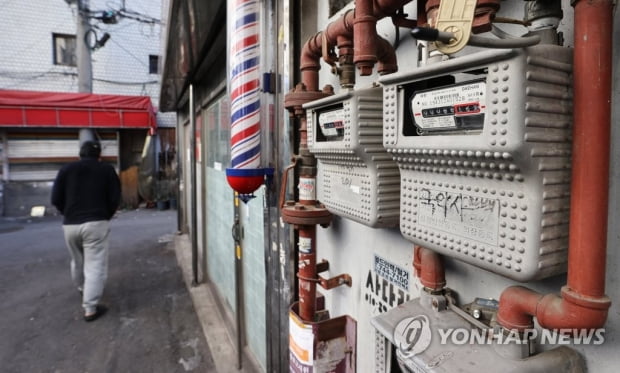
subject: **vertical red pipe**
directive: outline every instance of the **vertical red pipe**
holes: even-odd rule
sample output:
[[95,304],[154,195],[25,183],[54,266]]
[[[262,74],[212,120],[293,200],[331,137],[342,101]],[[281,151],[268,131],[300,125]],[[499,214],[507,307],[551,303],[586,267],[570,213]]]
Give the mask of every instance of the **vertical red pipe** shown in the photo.
[[353,21],[354,39],[354,62],[362,76],[366,76],[372,74],[372,70],[377,60],[376,52],[377,48],[376,41],[376,24],[377,20],[373,14],[373,4],[372,0],[355,0],[355,16]]
[[299,309],[299,315],[303,321],[314,321],[314,317],[316,312],[316,279],[317,278],[315,241],[316,235],[316,225],[306,225],[299,228],[299,233],[300,241],[305,239],[310,241],[310,247],[305,247],[306,252],[303,252],[301,246],[299,253],[298,273],[299,281],[299,298],[300,302]]
[[534,326],[532,318],[536,317],[541,327],[557,329],[563,328],[584,329],[600,328],[605,324],[611,302],[605,294],[605,281],[610,141],[611,111],[613,0],[578,0],[574,2],[575,14],[574,34],[575,38],[574,57],[574,117],[572,167],[571,205],[567,285],[562,288],[562,298],[552,294],[543,295],[519,286],[508,287],[501,295],[497,318],[500,325],[510,329],[521,329]]
[[611,105],[612,32],[613,20],[613,0],[581,0],[575,4],[574,90],[574,109],[573,152],[569,249],[568,287],[576,293],[591,297],[604,296],[607,230]]
[[445,273],[442,259],[440,255],[429,249],[419,246],[414,246],[414,259],[413,264],[416,275],[420,280],[423,286],[431,291],[440,291],[446,286]]

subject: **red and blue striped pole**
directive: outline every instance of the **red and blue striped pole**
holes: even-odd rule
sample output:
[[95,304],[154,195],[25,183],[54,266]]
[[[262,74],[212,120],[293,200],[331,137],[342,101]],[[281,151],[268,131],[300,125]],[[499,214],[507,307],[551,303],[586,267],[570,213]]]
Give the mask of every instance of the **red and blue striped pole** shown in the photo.
[[257,0],[234,0],[233,20],[234,24],[231,36],[230,67],[231,133],[231,167],[237,169],[244,168],[258,168],[260,164],[260,79],[259,62],[260,58],[259,29],[259,8]]
[[[260,102],[260,45],[259,0],[233,0],[231,6],[231,31],[229,41],[229,67],[230,81],[229,85],[231,112],[231,168],[227,168],[227,179],[232,188],[241,194],[240,198],[246,201],[250,196],[264,181],[265,170],[259,167],[261,163]],[[242,195],[248,195],[247,199]]]

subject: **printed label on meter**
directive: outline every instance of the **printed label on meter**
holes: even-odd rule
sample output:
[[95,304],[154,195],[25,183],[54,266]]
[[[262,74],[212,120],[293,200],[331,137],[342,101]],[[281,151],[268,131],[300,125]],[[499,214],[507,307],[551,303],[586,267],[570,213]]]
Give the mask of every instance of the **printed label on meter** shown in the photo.
[[338,109],[334,110],[323,112],[318,115],[319,126],[324,137],[325,137],[329,140],[333,140],[334,137],[339,137],[344,135],[344,109]]
[[461,130],[482,129],[486,107],[485,99],[486,89],[484,80],[453,85],[448,87],[416,92],[411,100],[411,105],[414,122],[419,132],[447,130]]

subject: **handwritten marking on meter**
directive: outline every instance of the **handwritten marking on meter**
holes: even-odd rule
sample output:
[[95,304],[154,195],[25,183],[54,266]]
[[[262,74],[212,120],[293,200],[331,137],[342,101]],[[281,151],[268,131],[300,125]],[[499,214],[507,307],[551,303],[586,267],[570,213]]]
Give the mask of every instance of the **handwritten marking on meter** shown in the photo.
[[414,94],[411,100],[411,106],[414,122],[420,135],[432,131],[461,130],[470,130],[481,129],[484,123],[486,85],[484,81],[474,81],[437,89],[419,91]]
[[422,188],[419,192],[418,197],[419,202],[418,209],[419,224],[472,240],[496,246],[498,242],[499,218],[499,200],[464,194],[463,193]]
[[318,119],[319,125],[322,133],[328,141],[333,140],[344,135],[344,109],[338,109],[334,110],[323,112],[319,114]]

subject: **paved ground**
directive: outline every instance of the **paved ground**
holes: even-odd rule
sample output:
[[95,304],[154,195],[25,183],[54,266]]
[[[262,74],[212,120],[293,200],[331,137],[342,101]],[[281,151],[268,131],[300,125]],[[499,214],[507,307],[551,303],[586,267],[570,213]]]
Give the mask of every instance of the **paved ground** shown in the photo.
[[0,372],[52,372],[56,373],[89,372],[215,372],[213,360],[177,263],[171,242],[176,226],[176,211],[137,210],[119,213],[112,223],[109,278],[103,301],[111,308],[106,315],[92,323],[85,323],[82,318],[81,300],[70,279],[68,252],[64,245],[60,218],[47,217],[42,219],[0,221]]

